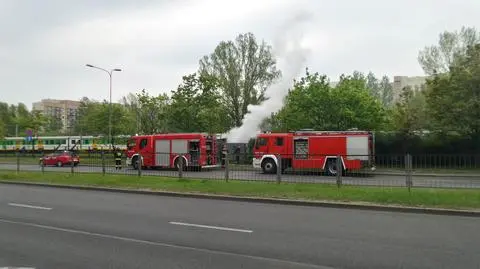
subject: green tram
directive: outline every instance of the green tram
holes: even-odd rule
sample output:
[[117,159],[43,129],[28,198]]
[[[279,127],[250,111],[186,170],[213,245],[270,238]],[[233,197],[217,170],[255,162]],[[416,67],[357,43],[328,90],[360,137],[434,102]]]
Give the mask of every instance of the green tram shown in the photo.
[[[113,147],[108,142],[108,137],[104,136],[37,136],[28,141],[27,137],[8,137],[0,138],[0,151],[16,151],[21,150],[32,151],[45,151],[68,150],[72,149],[85,151],[90,150],[109,150]],[[122,135],[113,137],[114,147],[119,148],[123,150],[126,149],[127,141],[132,136]]]

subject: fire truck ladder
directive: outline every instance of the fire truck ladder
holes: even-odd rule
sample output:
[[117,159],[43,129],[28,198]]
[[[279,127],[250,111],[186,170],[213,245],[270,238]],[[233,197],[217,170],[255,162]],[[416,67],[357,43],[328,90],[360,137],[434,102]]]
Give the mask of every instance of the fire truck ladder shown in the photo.
[[351,130],[341,131],[319,131],[308,129],[301,129],[303,130],[293,131],[289,131],[297,135],[306,135],[319,134],[332,135],[351,134],[364,134],[368,131]]

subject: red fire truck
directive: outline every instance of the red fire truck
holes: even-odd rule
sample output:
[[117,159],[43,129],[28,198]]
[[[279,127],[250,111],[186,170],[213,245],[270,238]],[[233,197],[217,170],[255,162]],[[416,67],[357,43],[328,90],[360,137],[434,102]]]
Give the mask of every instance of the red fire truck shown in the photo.
[[217,143],[216,136],[205,133],[169,133],[165,134],[159,134],[134,136],[130,138],[127,144],[127,166],[131,165],[134,169],[138,169],[138,164],[137,160],[141,157],[142,161],[142,168],[179,168],[181,161],[184,168],[203,168],[218,167],[219,160],[217,160]]
[[258,134],[256,138],[253,154],[253,166],[257,169],[262,169],[264,173],[276,173],[277,169],[279,165],[277,156],[280,156],[282,173],[287,168],[298,170],[306,169],[324,170],[329,175],[336,175],[337,171],[336,162],[337,156],[340,156],[342,166],[340,171],[368,168],[375,171],[374,158],[374,136],[373,132],[365,131],[324,131],[302,130],[285,133],[266,133]]

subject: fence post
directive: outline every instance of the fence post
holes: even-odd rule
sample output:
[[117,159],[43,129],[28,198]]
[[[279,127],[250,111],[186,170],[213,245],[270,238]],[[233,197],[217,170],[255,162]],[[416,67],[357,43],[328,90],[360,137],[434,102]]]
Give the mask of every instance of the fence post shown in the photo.
[[16,154],[16,165],[17,175],[20,171],[20,155],[18,151]]
[[282,165],[282,158],[280,154],[278,154],[277,157],[277,161],[278,165],[277,163],[276,178],[277,184],[280,184],[281,182]]
[[138,177],[141,177],[142,175],[142,164],[143,166],[142,158],[141,154],[139,154],[136,163],[137,161],[138,173]]
[[225,181],[228,182],[229,180],[229,162],[228,153],[227,151],[224,155],[224,161],[225,177]]
[[179,157],[177,157],[179,160],[178,165],[179,163],[178,168],[178,175],[180,179],[183,178],[183,154],[179,155]]
[[409,154],[408,153],[405,157],[406,178],[406,185],[408,189],[409,193],[411,191],[412,183],[412,156]]
[[74,163],[72,158],[71,165],[71,174],[74,174]]
[[41,169],[43,175],[45,171],[45,163],[44,165],[45,154],[42,154]]
[[339,155],[337,155],[336,162],[336,171],[337,169],[336,178],[336,183],[338,188],[340,188],[342,185],[342,167],[341,156]]
[[102,173],[105,177],[106,172],[105,157],[104,151],[102,149],[101,153],[102,169]]

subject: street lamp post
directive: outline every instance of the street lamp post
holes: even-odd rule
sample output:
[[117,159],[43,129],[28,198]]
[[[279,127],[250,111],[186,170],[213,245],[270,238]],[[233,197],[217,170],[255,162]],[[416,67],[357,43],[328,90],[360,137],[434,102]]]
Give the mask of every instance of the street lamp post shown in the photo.
[[112,146],[112,126],[111,122],[112,114],[112,73],[115,71],[122,71],[122,70],[117,68],[109,70],[104,69],[90,64],[86,64],[87,67],[95,68],[101,70],[105,72],[109,75],[109,142]]

